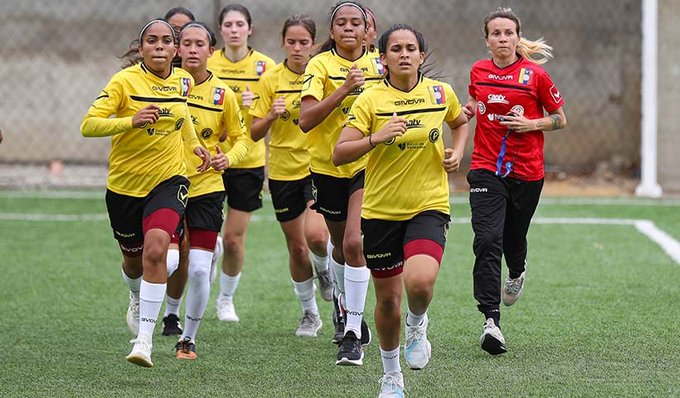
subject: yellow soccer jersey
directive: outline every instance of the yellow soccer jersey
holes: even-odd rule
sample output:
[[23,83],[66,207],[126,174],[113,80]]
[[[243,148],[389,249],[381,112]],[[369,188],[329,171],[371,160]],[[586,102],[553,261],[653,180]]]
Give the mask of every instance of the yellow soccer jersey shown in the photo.
[[[208,79],[194,87],[189,95],[188,104],[192,122],[199,139],[205,148],[207,148],[213,157],[218,153],[216,147],[218,144],[229,160],[230,167],[235,166],[246,157],[254,142],[246,134],[245,126],[235,94],[227,85],[212,74]],[[212,168],[202,173],[195,171],[200,164],[200,159],[187,149],[185,153],[185,161],[187,165],[187,175],[191,183],[189,191],[189,198],[225,190],[222,178],[222,171],[217,171]],[[221,134],[226,130],[229,138],[224,142],[219,141]]]
[[[223,81],[235,92],[243,114],[247,131],[247,135],[250,136],[250,127],[252,120],[248,109],[242,106],[242,94],[247,84],[252,92],[257,93],[259,88],[259,79],[266,70],[275,66],[274,60],[259,52],[251,49],[246,57],[237,62],[232,62],[224,56],[223,50],[214,53],[208,60],[208,68],[216,76]],[[238,164],[235,168],[253,168],[265,166],[265,142],[262,140],[254,144],[246,158]]]
[[303,75],[299,75],[289,69],[284,62],[265,73],[260,81],[259,90],[256,94],[257,98],[250,110],[251,117],[264,118],[272,108],[273,101],[281,96],[285,98],[286,106],[286,111],[272,123],[270,130],[269,151],[269,178],[276,180],[288,181],[299,180],[309,175],[309,154],[307,148],[307,137],[299,127],[300,97],[303,81]]
[[311,158],[311,170],[317,173],[342,178],[349,178],[365,167],[366,161],[365,156],[350,164],[337,167],[332,164],[331,155],[341,131],[347,119],[347,115],[353,103],[359,94],[382,80],[382,64],[368,53],[355,61],[350,61],[341,57],[333,50],[329,50],[312,58],[307,67],[305,72],[303,89],[301,97],[310,96],[320,101],[327,97],[341,86],[345,81],[347,73],[354,64],[363,71],[365,78],[365,85],[358,88],[344,99],[340,106],[333,110],[324,121],[308,132],[308,141]]
[[362,208],[362,218],[400,221],[407,220],[424,211],[435,210],[450,214],[448,177],[443,167],[444,146],[442,138],[442,123],[456,119],[462,110],[459,101],[450,85],[421,76],[418,85],[408,93],[390,86],[387,80],[361,94],[352,107],[347,125],[357,129],[367,136],[380,130],[386,125],[394,113],[407,120],[407,130],[404,135],[383,144],[379,144],[370,152],[366,168],[365,187]]
[[[186,174],[184,159],[184,141],[190,149],[200,146],[190,118],[187,103],[187,97],[193,84],[193,79],[189,73],[176,67],[167,78],[163,79],[153,73],[141,63],[125,69],[115,74],[85,115],[81,127],[82,134],[87,137],[113,136],[109,160],[108,189],[116,193],[136,197],[144,197],[161,182],[173,176]],[[132,128],[132,116],[142,108],[154,103],[161,108],[159,119],[156,123],[139,128]]]

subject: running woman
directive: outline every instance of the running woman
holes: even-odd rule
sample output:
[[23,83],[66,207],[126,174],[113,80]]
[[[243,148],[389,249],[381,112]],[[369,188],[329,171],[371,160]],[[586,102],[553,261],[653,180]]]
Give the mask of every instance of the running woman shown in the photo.
[[251,131],[252,139],[259,142],[270,130],[269,151],[269,186],[276,216],[286,239],[289,255],[289,267],[295,293],[300,302],[303,313],[295,335],[315,337],[322,324],[315,296],[315,288],[313,282],[313,267],[318,274],[319,286],[324,300],[332,301],[332,283],[329,272],[327,247],[328,233],[322,216],[311,209],[313,201],[307,142],[307,137],[299,127],[300,98],[305,68],[310,58],[316,34],[315,22],[307,15],[297,15],[289,18],[284,22],[282,38],[287,57],[282,63],[267,71],[261,78],[256,100],[250,111],[253,120]]
[[123,257],[122,276],[130,291],[131,298],[128,313],[128,324],[137,334],[132,351],[127,357],[128,362],[151,368],[152,337],[159,311],[165,296],[167,276],[175,270],[167,268],[166,258],[171,236],[177,228],[185,210],[189,186],[183,154],[185,146],[201,159],[196,171],[206,171],[210,165],[210,155],[197,138],[186,103],[193,81],[190,73],[172,67],[171,63],[176,52],[174,30],[164,20],[153,20],[142,28],[139,35],[141,62],[115,74],[84,116],[80,130],[85,137],[101,137],[112,136],[106,198],[111,227],[120,246]]
[[[234,295],[238,286],[244,264],[246,234],[252,212],[262,207],[262,191],[265,174],[265,145],[263,140],[253,145],[247,157],[235,167],[229,167],[222,176],[227,193],[227,210],[222,239],[224,250],[220,280],[220,293],[216,302],[217,318],[222,321],[238,322],[239,318],[236,313],[234,303]],[[221,51],[216,52],[209,58],[208,67],[217,77],[225,82],[237,95],[249,137],[252,118],[248,113],[254,98],[253,91],[257,90],[260,78],[267,69],[274,67],[275,63],[271,58],[249,47],[248,40],[253,31],[251,15],[247,8],[239,4],[229,4],[222,9],[219,16],[219,29],[225,45]]]
[[[195,160],[184,153],[189,166],[188,177],[191,184],[185,217],[190,248],[189,252],[188,283],[185,317],[185,328],[175,348],[177,359],[197,359],[195,342],[197,330],[203,317],[210,293],[210,271],[213,253],[223,221],[223,211],[225,192],[222,177],[223,170],[235,165],[246,157],[252,142],[246,135],[246,130],[236,97],[230,88],[207,69],[207,60],[213,54],[216,43],[216,36],[206,24],[193,22],[184,27],[179,36],[179,54],[182,60],[182,68],[190,73],[196,83],[189,97],[188,104],[191,117],[201,143],[210,150],[212,159],[212,169],[201,174],[191,170]],[[222,131],[226,131],[230,142],[234,143],[228,151],[225,142],[219,141]]]
[[[403,378],[399,361],[402,293],[406,290],[407,302],[404,355],[406,363],[411,369],[422,369],[428,364],[431,354],[431,345],[427,338],[428,317],[427,311],[433,297],[434,287],[444,250],[450,217],[448,174],[458,170],[468,136],[467,121],[451,85],[424,77],[420,69],[426,53],[425,39],[410,26],[398,24],[388,29],[378,41],[381,61],[388,71],[383,83],[364,91],[353,104],[347,125],[341,133],[333,155],[334,164],[346,164],[369,154],[366,170],[361,226],[364,237],[364,253],[373,278],[376,296],[375,320],[384,372],[381,382],[380,397],[403,397]],[[447,124],[452,134],[452,148],[444,148],[442,122]]]
[[[563,108],[564,100],[548,74],[540,65],[552,57],[551,48],[541,40],[531,41],[521,37],[521,22],[511,9],[501,8],[485,16],[483,27],[486,43],[491,53],[491,59],[476,61],[470,73],[469,100],[464,110],[470,119],[478,114],[474,138],[471,167],[467,177],[470,187],[471,222],[475,236],[473,244],[475,259],[473,274],[475,299],[485,320],[480,341],[481,348],[494,356],[507,351],[506,342],[500,328],[500,301],[507,306],[513,305],[522,293],[526,274],[527,232],[538,203],[544,180],[544,163],[543,159],[544,131],[553,131],[566,127],[566,118]],[[501,287],[502,256],[509,270],[504,286]]]
[[370,331],[363,320],[363,314],[370,275],[364,260],[360,227],[360,215],[366,158],[338,167],[331,162],[331,154],[345,122],[352,103],[361,92],[382,80],[382,66],[369,56],[364,47],[367,17],[362,5],[353,1],[341,1],[333,7],[330,16],[330,38],[320,47],[320,52],[308,64],[305,73],[300,114],[300,126],[308,135],[312,180],[316,195],[313,208],[324,216],[331,238],[332,246],[331,267],[335,274],[337,297],[341,308],[334,317],[343,317],[340,321],[336,319],[336,333],[332,341],[340,344],[336,365],[363,365],[363,345],[370,343]]

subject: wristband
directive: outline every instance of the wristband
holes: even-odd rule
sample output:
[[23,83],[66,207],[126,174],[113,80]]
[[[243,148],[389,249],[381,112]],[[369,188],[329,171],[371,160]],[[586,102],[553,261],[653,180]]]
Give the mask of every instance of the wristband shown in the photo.
[[373,144],[371,139],[372,135],[372,134],[368,136],[368,139],[369,145],[373,148],[377,147]]

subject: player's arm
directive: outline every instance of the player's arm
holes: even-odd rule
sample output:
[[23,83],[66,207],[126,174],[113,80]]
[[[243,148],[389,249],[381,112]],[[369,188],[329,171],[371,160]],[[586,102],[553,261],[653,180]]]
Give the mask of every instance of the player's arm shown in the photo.
[[521,115],[508,115],[504,116],[504,120],[501,124],[516,132],[520,133],[539,130],[546,131],[552,131],[561,129],[566,127],[567,122],[562,106],[554,111],[550,112],[548,116],[536,119],[529,119]]
[[185,104],[184,108],[185,110],[184,119],[185,121],[182,125],[181,129],[182,139],[189,148],[193,148],[192,152],[201,159],[202,163],[198,166],[197,170],[200,172],[206,171],[211,165],[210,154],[208,150],[202,146],[196,135],[195,129],[191,121],[192,119],[187,105]]
[[477,101],[476,98],[472,97],[469,97],[468,101],[462,109],[463,112],[467,118],[468,121],[475,117],[476,112],[475,111]]
[[253,115],[253,120],[251,124],[251,137],[254,141],[258,141],[263,138],[264,138],[267,132],[275,121],[285,112],[285,97],[280,96],[273,101],[271,108],[268,113],[261,117]]
[[159,108],[154,105],[150,105],[140,110],[133,116],[114,118],[109,118],[118,112],[123,96],[123,91],[122,84],[115,76],[95,100],[82,120],[80,128],[81,134],[85,137],[105,137],[123,133],[142,126],[146,123],[154,124],[158,117]]
[[465,147],[469,136],[468,115],[462,111],[453,121],[447,121],[447,124],[451,131],[452,137],[452,148],[446,148],[444,154],[443,167],[447,173],[455,172],[459,169],[464,153]]

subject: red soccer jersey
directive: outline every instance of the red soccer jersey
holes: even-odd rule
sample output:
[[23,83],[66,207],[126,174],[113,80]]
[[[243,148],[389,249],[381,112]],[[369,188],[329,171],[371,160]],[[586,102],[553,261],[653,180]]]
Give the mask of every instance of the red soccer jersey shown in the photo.
[[[498,68],[490,59],[477,61],[473,66],[470,75],[469,95],[477,100],[477,122],[474,139],[474,146],[472,156],[471,169],[483,169],[496,172],[501,143],[508,130],[505,126],[500,124],[500,119],[510,112],[532,119],[544,118],[544,111],[552,112],[560,108],[564,102],[560,93],[545,70],[534,63],[522,58],[505,68]],[[536,181],[544,177],[544,159],[543,150],[544,138],[542,130],[522,133],[510,133],[506,141],[506,149],[500,172],[505,174],[507,161],[512,163],[512,170],[509,176],[527,181]]]

